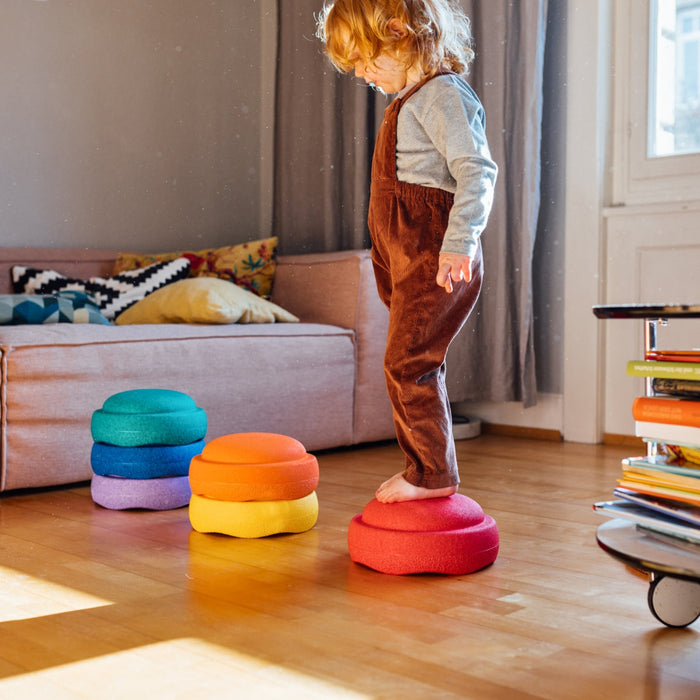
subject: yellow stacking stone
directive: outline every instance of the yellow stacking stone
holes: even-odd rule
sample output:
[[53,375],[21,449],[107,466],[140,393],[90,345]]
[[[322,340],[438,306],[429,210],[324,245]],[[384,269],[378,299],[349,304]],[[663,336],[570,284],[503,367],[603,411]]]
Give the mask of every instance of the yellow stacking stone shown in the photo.
[[261,501],[221,501],[193,494],[190,501],[189,510],[190,522],[194,530],[203,533],[217,533],[242,538],[258,538],[280,533],[299,533],[311,529],[316,523],[318,516],[318,500],[315,491],[302,498],[291,500]]

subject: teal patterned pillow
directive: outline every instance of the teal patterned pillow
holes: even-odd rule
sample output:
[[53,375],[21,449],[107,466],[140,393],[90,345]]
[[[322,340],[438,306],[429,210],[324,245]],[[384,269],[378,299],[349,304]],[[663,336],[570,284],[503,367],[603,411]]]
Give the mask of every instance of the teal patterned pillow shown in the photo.
[[102,315],[96,303],[83,293],[75,291],[65,291],[55,295],[18,294],[6,295],[0,295],[0,325],[52,324],[59,323],[90,323],[111,325],[110,321]]
[[13,266],[12,271],[13,292],[21,294],[53,295],[67,291],[78,291],[87,294],[97,305],[103,315],[111,320],[135,303],[154,291],[168,284],[188,277],[190,269],[190,261],[186,258],[181,257],[170,261],[157,263],[141,269],[132,270],[107,278],[95,277],[85,280],[69,278],[56,271]]

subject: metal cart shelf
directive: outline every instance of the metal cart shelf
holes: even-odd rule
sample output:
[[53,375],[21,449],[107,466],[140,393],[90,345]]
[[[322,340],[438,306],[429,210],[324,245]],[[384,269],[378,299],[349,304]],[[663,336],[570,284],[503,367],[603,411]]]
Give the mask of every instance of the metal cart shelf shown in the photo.
[[[604,551],[627,565],[647,573],[650,581],[647,601],[652,614],[661,622],[670,627],[684,627],[693,623],[700,615],[700,545],[678,540],[645,530],[630,522],[614,518],[600,526],[597,531],[597,542]],[[670,304],[627,304],[594,306],[593,311],[598,319],[644,319],[644,353],[656,349],[658,327],[667,324],[669,319],[700,318],[700,305]],[[651,379],[645,379],[645,394],[652,395]],[[651,455],[658,449],[654,443],[649,443],[647,449]]]

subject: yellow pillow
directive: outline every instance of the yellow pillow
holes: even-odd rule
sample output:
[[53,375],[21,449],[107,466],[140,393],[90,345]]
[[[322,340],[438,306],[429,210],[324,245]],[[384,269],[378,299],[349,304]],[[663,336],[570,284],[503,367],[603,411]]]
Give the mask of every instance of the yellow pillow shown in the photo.
[[168,285],[154,292],[130,307],[117,317],[115,321],[116,325],[145,324],[191,323],[214,324],[245,323],[298,322],[298,318],[277,305],[222,279],[210,277],[187,278]]
[[277,236],[236,245],[197,251],[179,251],[155,254],[131,253],[121,252],[114,264],[113,276],[125,271],[142,268],[157,262],[171,261],[182,256],[190,260],[190,277],[216,277],[230,281],[264,298],[270,297],[276,266],[276,250],[278,242]]

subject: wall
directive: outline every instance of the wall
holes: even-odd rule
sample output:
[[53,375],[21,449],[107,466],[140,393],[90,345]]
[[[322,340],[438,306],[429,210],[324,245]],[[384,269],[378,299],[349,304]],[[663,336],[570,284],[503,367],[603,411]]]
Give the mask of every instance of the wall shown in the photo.
[[[632,303],[697,303],[700,297],[697,273],[700,262],[700,202],[680,207],[676,204],[657,204],[611,207],[605,210],[605,303],[615,304]],[[643,379],[626,376],[626,361],[643,359],[644,323],[639,320],[607,320],[603,323],[605,344],[604,425],[605,433],[629,435],[634,433],[634,422],[631,411],[632,401],[644,391]],[[658,347],[668,349],[687,349],[699,346],[700,319],[670,319],[667,326],[659,326],[657,335]]]
[[[222,245],[269,234],[272,214],[273,124],[277,0],[3,0],[0,28],[0,90],[4,100],[0,116],[0,245],[113,247],[149,251]],[[561,41],[548,45],[547,70],[558,90],[547,95],[546,117],[549,136],[543,176],[552,193],[544,198],[537,243],[535,295],[537,371],[543,394],[537,407],[524,412],[520,404],[471,405],[468,410],[492,422],[561,429],[563,291],[563,225],[565,114],[563,89],[566,45]],[[566,1],[551,0],[550,21],[566,25]]]
[[260,116],[260,105],[267,97],[261,89],[261,72],[270,68],[260,60],[261,22],[270,2],[218,0],[46,0],[3,0],[0,28],[0,91],[4,102],[0,117],[0,240],[4,246],[85,246],[148,250],[215,245],[246,240],[264,232],[261,185],[270,179],[260,171],[272,161],[261,158],[270,124]]

